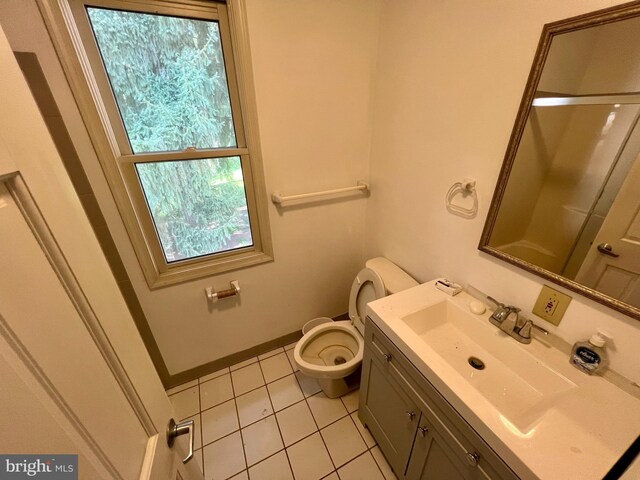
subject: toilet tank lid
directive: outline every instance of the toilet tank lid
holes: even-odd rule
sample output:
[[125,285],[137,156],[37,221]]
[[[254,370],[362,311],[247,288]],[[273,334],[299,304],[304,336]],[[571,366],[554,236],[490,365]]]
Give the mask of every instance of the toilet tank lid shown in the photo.
[[418,282],[399,267],[385,257],[377,257],[366,261],[365,266],[375,271],[382,279],[386,290],[389,295],[418,285]]

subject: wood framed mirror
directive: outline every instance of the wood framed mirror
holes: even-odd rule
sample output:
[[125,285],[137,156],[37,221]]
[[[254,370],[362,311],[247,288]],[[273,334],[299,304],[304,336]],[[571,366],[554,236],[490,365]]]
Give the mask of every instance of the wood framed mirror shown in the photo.
[[509,142],[479,246],[480,250],[640,320],[640,0],[544,25],[543,30]]

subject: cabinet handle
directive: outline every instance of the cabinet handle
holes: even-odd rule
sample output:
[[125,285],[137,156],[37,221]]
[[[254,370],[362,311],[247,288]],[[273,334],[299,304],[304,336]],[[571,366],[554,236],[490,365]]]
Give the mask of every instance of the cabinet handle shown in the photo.
[[424,437],[426,436],[428,432],[428,428],[425,426],[420,426],[419,429],[421,436]]
[[467,462],[468,462],[470,466],[475,467],[477,466],[480,459],[480,455],[476,452],[470,453],[472,452],[468,452],[466,455]]
[[392,359],[392,355],[390,353],[387,353],[383,354],[383,356],[386,362],[390,362]]
[[412,421],[416,415],[415,412],[411,411],[406,411],[408,412],[405,412],[410,421]]

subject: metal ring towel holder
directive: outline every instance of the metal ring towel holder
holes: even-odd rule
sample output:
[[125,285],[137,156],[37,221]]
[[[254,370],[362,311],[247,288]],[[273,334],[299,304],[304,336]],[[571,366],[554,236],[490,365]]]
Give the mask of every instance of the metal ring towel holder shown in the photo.
[[[464,218],[473,218],[476,216],[478,209],[478,200],[475,188],[476,180],[469,178],[465,178],[460,182],[454,183],[447,193],[446,198],[446,207],[449,212]],[[473,206],[469,208],[454,204],[453,199],[457,194],[461,194],[463,198],[472,195],[473,201]]]

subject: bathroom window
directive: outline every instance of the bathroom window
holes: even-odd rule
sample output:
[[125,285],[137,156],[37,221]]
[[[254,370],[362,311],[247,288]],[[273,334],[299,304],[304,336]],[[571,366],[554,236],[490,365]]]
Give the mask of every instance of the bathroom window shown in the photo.
[[[247,40],[234,34],[225,3],[205,1],[178,2],[174,1],[69,0],[68,5],[61,1],[60,14],[69,31],[71,40],[78,39],[75,52],[93,103],[85,117],[99,157],[149,285],[156,287],[272,260],[255,116]],[[71,15],[64,15],[65,7]]]

